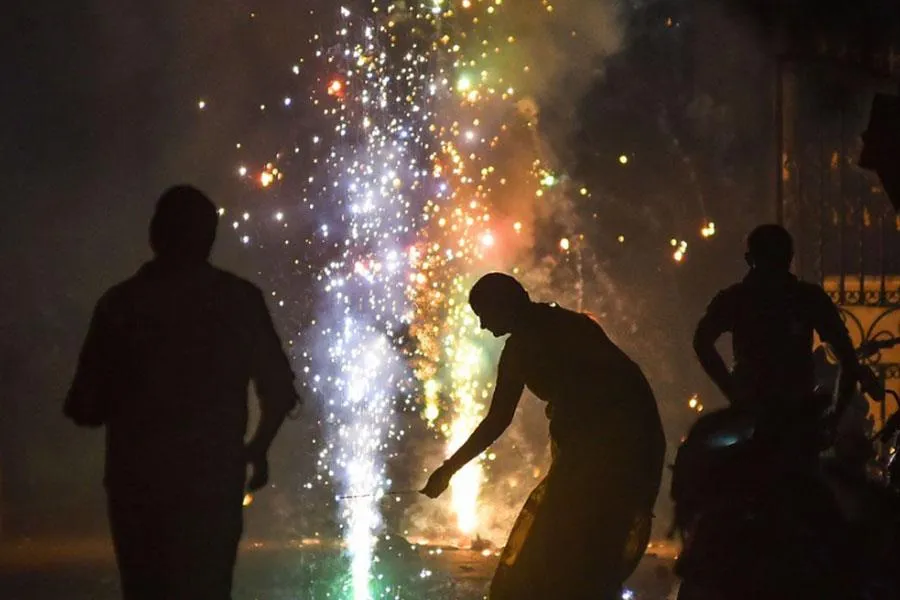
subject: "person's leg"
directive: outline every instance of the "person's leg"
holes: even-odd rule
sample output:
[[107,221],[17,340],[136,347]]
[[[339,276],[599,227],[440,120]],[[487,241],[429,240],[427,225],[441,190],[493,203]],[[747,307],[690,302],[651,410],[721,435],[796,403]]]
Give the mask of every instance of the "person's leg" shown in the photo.
[[168,600],[193,600],[200,598],[207,600],[230,600],[234,568],[242,529],[242,508],[240,496],[195,502],[187,502],[172,515],[171,526],[169,565],[170,572]]
[[622,474],[616,469],[595,464],[597,459],[585,455],[559,472],[558,485],[547,494],[547,513],[554,515],[547,539],[552,550],[546,557],[548,590],[564,590],[566,598],[574,600],[596,600],[616,597],[631,566],[637,563],[632,555],[643,554],[644,547],[632,549],[628,545],[640,545],[641,539],[630,540],[633,532],[637,539],[645,537],[636,529],[640,524],[649,527],[649,514],[643,523],[636,518],[643,512],[640,508],[645,491],[641,479],[632,477],[631,469]]
[[[624,505],[613,490],[624,496],[629,493],[611,479],[587,477],[577,463],[557,461],[540,487],[543,493],[538,502],[533,502],[535,494],[529,498],[510,536],[509,545],[517,548],[512,564],[506,565],[502,562],[509,553],[508,547],[492,582],[489,596],[490,600],[543,600],[547,598],[565,598],[569,600],[605,600],[616,596],[621,584],[622,556],[635,511]],[[528,526],[523,540],[520,525]]]
[[580,515],[577,519],[568,518],[557,530],[558,538],[554,545],[567,548],[549,556],[550,589],[564,589],[572,600],[604,600],[616,597],[623,583],[625,550],[636,512],[632,509],[618,506],[610,497],[594,496],[593,502],[567,507],[572,513]]
[[538,552],[543,536],[540,532],[543,520],[536,523],[540,513],[544,496],[549,482],[546,477],[531,493],[515,522],[501,556],[497,569],[490,583],[489,600],[526,600],[540,597],[541,590],[534,587],[541,581],[541,566]]
[[163,564],[162,529],[158,508],[149,503],[118,498],[108,498],[108,514],[115,553],[120,579],[123,600],[165,600],[163,583],[165,576],[165,569]]

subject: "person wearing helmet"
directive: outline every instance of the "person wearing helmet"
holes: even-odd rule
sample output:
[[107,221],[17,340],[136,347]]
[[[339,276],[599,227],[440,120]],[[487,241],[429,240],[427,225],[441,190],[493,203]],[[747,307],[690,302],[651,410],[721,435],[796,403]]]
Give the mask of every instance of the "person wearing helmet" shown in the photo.
[[615,597],[647,545],[653,506],[659,489],[665,451],[665,439],[654,395],[639,366],[614,344],[594,318],[556,305],[532,302],[523,286],[510,275],[491,273],[479,279],[470,292],[469,303],[483,327],[498,337],[508,336],[499,361],[497,381],[488,413],[465,443],[432,474],[422,492],[433,499],[446,490],[455,472],[486,449],[508,428],[525,387],[547,404],[554,455],[549,473],[531,495],[513,529],[492,582],[489,596],[492,600],[564,598],[604,599]]

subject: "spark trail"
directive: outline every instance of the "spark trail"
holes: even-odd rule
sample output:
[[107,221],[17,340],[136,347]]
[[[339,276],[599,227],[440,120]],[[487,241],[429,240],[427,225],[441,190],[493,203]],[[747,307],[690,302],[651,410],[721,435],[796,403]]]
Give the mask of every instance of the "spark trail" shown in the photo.
[[340,506],[343,533],[351,564],[348,591],[353,600],[364,600],[380,594],[373,586],[373,554],[380,525],[378,502],[389,485],[384,462],[390,451],[390,439],[398,435],[392,416],[395,401],[409,401],[412,387],[400,344],[411,313],[406,296],[408,273],[406,242],[415,232],[418,212],[411,197],[421,184],[417,153],[425,98],[420,97],[423,75],[418,55],[406,53],[396,65],[389,49],[388,21],[378,16],[377,6],[373,5],[373,17],[357,17],[342,7],[338,44],[325,52],[335,74],[325,89],[331,102],[324,102],[326,115],[336,119],[334,145],[326,161],[332,203],[340,209],[335,223],[320,225],[321,240],[336,239],[333,258],[320,274],[325,295],[320,308],[318,350],[313,357],[313,369],[322,382],[321,391],[327,406],[326,426],[330,438],[321,458],[347,495],[374,494]]

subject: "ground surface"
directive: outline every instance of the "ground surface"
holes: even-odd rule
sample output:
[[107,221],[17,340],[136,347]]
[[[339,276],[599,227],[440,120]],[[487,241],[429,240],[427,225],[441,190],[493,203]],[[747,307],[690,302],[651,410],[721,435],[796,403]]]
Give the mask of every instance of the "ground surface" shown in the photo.
[[[114,600],[118,598],[118,584],[112,552],[107,538],[71,540],[0,540],[0,597],[4,600]],[[315,600],[340,597],[335,591],[335,582],[341,569],[340,550],[336,545],[312,540],[278,543],[249,540],[243,544],[236,573],[234,600]],[[401,542],[384,570],[394,575],[391,585],[398,597],[411,600],[478,600],[483,598],[497,559],[493,554],[487,556],[475,551],[432,547],[409,547]],[[671,575],[672,551],[668,546],[653,545],[628,585],[637,600],[667,600],[675,586]]]

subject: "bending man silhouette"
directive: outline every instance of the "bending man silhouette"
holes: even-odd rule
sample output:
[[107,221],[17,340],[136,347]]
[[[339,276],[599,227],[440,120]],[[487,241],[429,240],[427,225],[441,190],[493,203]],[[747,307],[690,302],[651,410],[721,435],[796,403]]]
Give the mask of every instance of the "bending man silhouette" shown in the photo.
[[[798,280],[790,271],[793,254],[793,242],[789,233],[781,226],[770,224],[757,227],[748,235],[745,259],[750,269],[743,280],[716,295],[695,330],[694,347],[702,367],[733,405],[755,411],[764,419],[778,414],[800,417],[808,413],[802,405],[811,398],[815,385],[815,362],[812,348],[814,331],[832,348],[839,359],[843,374],[835,416],[839,418],[852,398],[852,389],[859,380],[865,391],[878,397],[883,392],[869,369],[860,366],[850,338],[837,309],[823,289],[819,286]],[[735,365],[731,372],[714,346],[716,341],[725,332],[731,332]]]
[[492,273],[481,278],[472,289],[468,301],[484,327],[498,337],[510,334],[500,357],[495,391],[487,415],[467,440],[429,479],[422,492],[433,499],[445,491],[453,474],[484,451],[509,426],[525,386],[547,404],[555,459],[547,476],[529,498],[514,527],[491,586],[491,600],[564,598],[568,600],[613,598],[642,555],[648,541],[651,513],[659,488],[665,450],[665,441],[654,396],[640,368],[609,339],[599,324],[590,317],[552,304],[533,303],[520,283],[506,274]]
[[[233,571],[242,525],[242,499],[246,487],[253,491],[266,485],[268,477],[267,451],[285,417],[297,405],[294,377],[259,288],[207,263],[216,233],[218,216],[213,202],[193,187],[177,185],[160,196],[150,227],[150,243],[156,257],[129,279],[111,289],[98,301],[65,405],[65,414],[80,426],[106,426],[105,484],[108,498],[108,513],[125,600],[226,600],[230,597]],[[261,420],[249,444],[244,442],[248,413],[248,382],[253,381],[261,405]],[[248,462],[253,467],[250,481],[246,482]]]

